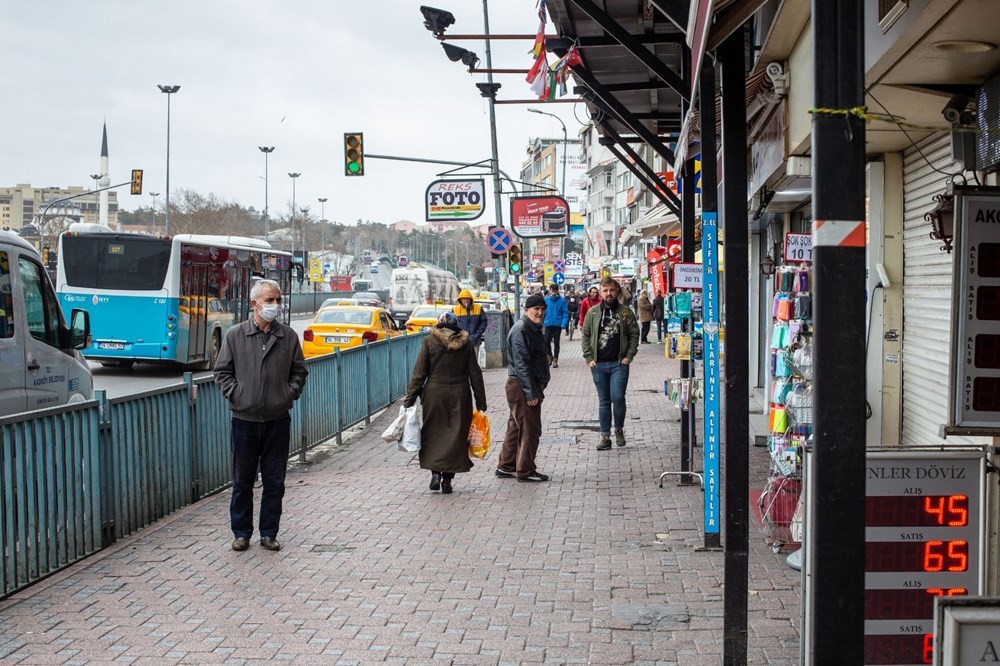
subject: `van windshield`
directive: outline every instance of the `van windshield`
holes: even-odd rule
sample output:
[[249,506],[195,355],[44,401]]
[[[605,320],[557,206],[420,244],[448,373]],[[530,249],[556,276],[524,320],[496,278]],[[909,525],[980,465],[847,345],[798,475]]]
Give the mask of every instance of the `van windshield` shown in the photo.
[[62,240],[62,256],[58,260],[63,263],[67,285],[75,287],[122,290],[153,291],[162,289],[169,264],[171,248],[171,240],[152,238],[124,238],[113,235],[89,236],[65,235]]

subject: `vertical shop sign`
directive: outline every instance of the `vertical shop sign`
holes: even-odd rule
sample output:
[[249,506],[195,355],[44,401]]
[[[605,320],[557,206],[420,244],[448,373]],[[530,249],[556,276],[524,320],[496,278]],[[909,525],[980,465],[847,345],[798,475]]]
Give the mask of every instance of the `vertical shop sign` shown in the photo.
[[703,283],[704,387],[704,518],[706,534],[720,534],[719,510],[720,504],[720,493],[719,444],[721,416],[720,411],[720,386],[718,288],[718,259],[717,246],[718,218],[717,213],[704,212],[702,216],[702,279]]

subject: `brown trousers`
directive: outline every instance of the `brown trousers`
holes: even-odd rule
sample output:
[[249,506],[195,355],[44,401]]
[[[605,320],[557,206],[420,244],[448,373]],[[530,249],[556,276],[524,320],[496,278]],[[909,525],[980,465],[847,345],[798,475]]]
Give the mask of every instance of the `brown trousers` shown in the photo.
[[529,406],[519,381],[513,377],[509,377],[505,387],[506,396],[510,412],[498,463],[500,469],[515,472],[517,476],[522,478],[536,472],[535,459],[542,429],[541,416],[541,400],[536,406]]

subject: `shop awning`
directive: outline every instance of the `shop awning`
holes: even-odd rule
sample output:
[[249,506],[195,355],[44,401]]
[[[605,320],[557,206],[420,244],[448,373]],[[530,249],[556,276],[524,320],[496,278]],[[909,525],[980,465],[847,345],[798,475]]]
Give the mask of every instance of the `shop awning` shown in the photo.
[[620,242],[626,246],[633,245],[643,238],[657,238],[664,235],[680,235],[680,220],[662,203],[652,208],[638,223],[626,229],[620,238]]

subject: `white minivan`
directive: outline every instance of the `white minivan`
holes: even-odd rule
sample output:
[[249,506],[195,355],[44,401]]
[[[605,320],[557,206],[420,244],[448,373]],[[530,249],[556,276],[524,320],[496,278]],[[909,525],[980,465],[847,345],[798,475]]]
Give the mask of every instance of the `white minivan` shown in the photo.
[[35,248],[13,232],[0,231],[0,416],[84,401],[93,398],[93,382],[89,368],[80,352],[89,342],[90,332],[88,311],[72,310],[70,327],[66,326],[54,289]]

